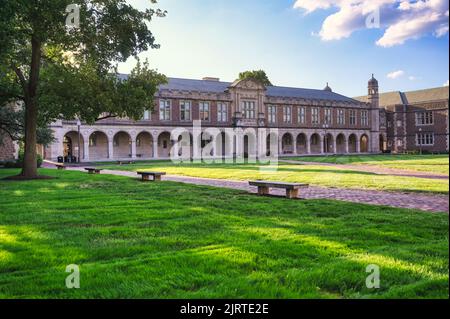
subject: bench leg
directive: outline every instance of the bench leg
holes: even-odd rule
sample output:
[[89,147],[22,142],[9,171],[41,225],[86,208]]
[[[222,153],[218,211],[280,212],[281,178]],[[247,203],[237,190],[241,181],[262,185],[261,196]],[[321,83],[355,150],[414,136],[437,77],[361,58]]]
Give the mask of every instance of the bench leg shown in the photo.
[[159,175],[155,176],[154,177],[154,181],[161,181],[161,176]]
[[286,192],[286,198],[290,199],[294,199],[298,197],[299,191],[300,190],[296,189],[291,190],[287,189]]
[[96,169],[95,174],[101,174],[101,173],[98,169],[97,171]]
[[94,174],[96,172],[92,171],[88,171],[88,174]]
[[142,175],[142,181],[145,182],[150,180],[149,175]]
[[258,189],[258,195],[262,196],[267,195],[269,195],[269,188],[267,187],[259,186]]

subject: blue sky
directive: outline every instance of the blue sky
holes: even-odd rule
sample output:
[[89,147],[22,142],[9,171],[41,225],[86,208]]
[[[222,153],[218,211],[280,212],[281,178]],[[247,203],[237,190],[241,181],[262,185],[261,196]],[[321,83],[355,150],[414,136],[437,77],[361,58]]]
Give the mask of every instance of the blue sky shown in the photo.
[[[167,17],[154,19],[150,26],[161,48],[143,53],[139,57],[149,59],[151,66],[170,77],[178,77],[199,79],[206,76],[218,77],[225,81],[233,81],[243,70],[264,69],[274,85],[323,89],[328,81],[334,91],[349,96],[366,94],[367,82],[373,72],[379,81],[381,91],[403,90],[403,91],[443,86],[449,78],[448,0],[428,0],[434,3],[429,6],[399,8],[399,0],[362,0],[370,3],[363,7],[380,3],[380,28],[370,29],[361,26],[361,14],[355,12],[355,6],[347,7],[342,3],[354,0],[160,0],[156,7],[169,11]],[[127,0],[137,8],[154,7],[148,0]],[[128,73],[136,61],[131,60],[119,66],[119,71]],[[405,28],[411,33],[405,35]],[[412,6],[418,1],[411,1]]]

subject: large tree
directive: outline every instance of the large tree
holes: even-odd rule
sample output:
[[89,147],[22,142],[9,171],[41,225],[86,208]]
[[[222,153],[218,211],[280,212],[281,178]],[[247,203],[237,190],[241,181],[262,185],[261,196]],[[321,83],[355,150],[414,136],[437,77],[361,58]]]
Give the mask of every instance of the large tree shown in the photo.
[[[165,81],[165,77],[150,69],[147,63],[139,63],[128,78],[117,77],[116,65],[132,56],[136,57],[141,52],[158,46],[148,24],[155,16],[162,17],[166,13],[158,9],[149,9],[141,11],[127,4],[126,0],[1,0],[0,11],[0,108],[14,101],[23,101],[24,109],[24,135],[25,147],[24,164],[21,175],[27,178],[37,178],[36,153],[37,135],[39,124],[46,124],[58,118],[77,119],[91,123],[103,116],[120,116],[138,119],[145,110],[153,108],[153,94],[157,91],[157,86]],[[68,27],[66,22],[68,6],[76,3],[79,9],[79,24]],[[157,0],[149,0],[149,4],[155,4]],[[71,21],[76,22],[77,16]]]
[[258,81],[264,85],[267,86],[272,86],[272,84],[264,70],[256,70],[252,71],[246,71],[239,74],[239,80],[248,79],[252,79]]

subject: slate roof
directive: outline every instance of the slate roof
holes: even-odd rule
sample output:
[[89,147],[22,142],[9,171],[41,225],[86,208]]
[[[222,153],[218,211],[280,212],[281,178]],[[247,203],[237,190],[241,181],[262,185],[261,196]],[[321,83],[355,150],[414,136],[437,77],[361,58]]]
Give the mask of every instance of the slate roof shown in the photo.
[[[294,88],[274,86],[267,86],[267,96],[276,97],[309,99],[324,100],[345,102],[354,103],[358,103],[360,102],[353,99],[336,93],[323,90],[299,88]],[[212,93],[224,93],[232,83],[228,82],[186,79],[174,78],[168,78],[168,84],[162,85],[160,86],[160,90],[171,90],[192,91]]]
[[[401,105],[405,105],[418,103],[425,102],[443,100],[449,99],[449,87],[448,86],[444,87],[440,87],[421,90],[405,92],[395,91],[397,92],[389,92],[380,94],[380,106],[387,107],[385,106]],[[353,98],[362,102],[368,102],[368,96],[361,96],[358,97]]]

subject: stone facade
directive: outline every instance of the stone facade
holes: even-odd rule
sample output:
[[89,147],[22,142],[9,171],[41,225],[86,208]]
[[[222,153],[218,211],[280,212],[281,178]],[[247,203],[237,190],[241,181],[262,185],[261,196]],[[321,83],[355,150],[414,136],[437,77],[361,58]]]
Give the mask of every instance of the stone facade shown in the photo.
[[[383,149],[396,153],[411,152],[434,152],[443,153],[449,151],[449,129],[448,125],[449,121],[448,115],[449,105],[449,86],[409,92],[392,92],[384,93],[379,95],[380,103],[380,120],[386,122],[380,124],[380,130],[381,136],[386,138],[386,142]],[[354,98],[363,102],[369,102],[368,96]]]
[[[59,121],[51,125],[55,134],[56,142],[45,149],[45,158],[55,160],[61,156],[66,159],[80,155],[81,162],[133,159],[145,159],[170,158],[172,152],[183,153],[183,149],[190,148],[192,157],[196,157],[192,148],[197,143],[204,147],[208,144],[201,140],[213,141],[210,156],[224,156],[225,142],[231,143],[235,149],[242,148],[246,155],[254,152],[269,141],[272,135],[278,145],[276,150],[280,155],[321,154],[380,153],[380,112],[378,106],[378,85],[372,77],[369,85],[370,102],[362,102],[334,93],[328,86],[323,90],[317,90],[275,87],[265,87],[255,81],[249,80],[236,81],[232,83],[221,82],[215,79],[194,80],[170,79],[168,85],[162,85],[155,99],[155,108],[151,114],[146,112],[143,119],[139,121],[113,118],[102,120],[91,126],[82,125],[79,129],[74,121]],[[181,127],[190,133],[190,145],[178,146],[172,133]],[[215,132],[205,139],[205,131],[213,128]],[[198,131],[193,126],[194,122],[201,123],[202,130]],[[236,135],[229,133],[234,130],[242,130]],[[78,140],[81,148],[78,152]]]
[[3,136],[3,140],[0,143],[0,162],[13,160],[17,158],[18,152],[18,148],[16,143],[12,141],[12,139],[8,136]]

